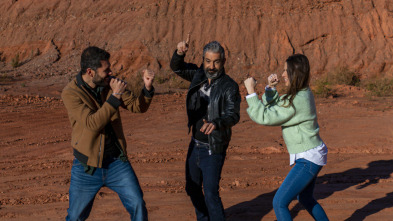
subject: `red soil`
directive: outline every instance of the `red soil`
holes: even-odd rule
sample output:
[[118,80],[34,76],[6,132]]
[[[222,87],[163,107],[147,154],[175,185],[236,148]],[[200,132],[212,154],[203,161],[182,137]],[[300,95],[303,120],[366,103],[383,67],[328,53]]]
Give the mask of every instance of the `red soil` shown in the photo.
[[[321,135],[329,149],[328,163],[320,173],[315,193],[331,220],[342,220],[351,217],[355,220],[389,220],[393,216],[392,153],[393,98],[353,98],[345,97],[336,99],[317,99],[317,105]],[[59,99],[30,96],[1,95],[0,100],[1,137],[0,142],[1,153],[0,162],[1,173],[0,191],[0,220],[59,220],[65,218],[68,205],[68,192],[72,159],[72,149],[70,145],[70,127],[65,108]],[[133,114],[122,111],[123,124],[128,144],[129,158],[139,178],[144,194],[151,220],[195,220],[194,211],[190,201],[185,192],[184,166],[189,138],[186,127],[185,103],[185,92],[171,94],[157,94],[148,112],[144,114]],[[275,191],[279,187],[289,170],[289,158],[281,135],[280,128],[260,126],[252,122],[245,113],[246,103],[242,101],[241,120],[233,129],[234,133],[223,170],[220,191],[228,220],[275,220],[271,202]],[[126,220],[128,216],[116,194],[104,187],[97,196],[91,215],[91,220]],[[313,220],[295,201],[290,205],[296,220]]]
[[[280,73],[286,57],[294,52],[304,53],[310,58],[313,80],[338,67],[346,67],[361,74],[361,78],[393,76],[393,0],[291,0],[165,1],[43,0],[3,0],[0,11],[0,220],[62,220],[66,215],[72,158],[70,143],[71,130],[66,111],[59,97],[62,89],[79,71],[80,52],[88,45],[95,45],[106,49],[112,54],[111,61],[115,72],[132,83],[138,71],[147,66],[157,72],[156,86],[157,94],[148,112],[144,114],[121,113],[128,146],[129,158],[139,178],[151,220],[195,220],[193,207],[185,191],[184,167],[189,137],[186,126],[185,91],[178,88],[183,83],[173,79],[168,63],[177,43],[191,33],[190,48],[186,60],[200,64],[202,45],[212,40],[220,40],[227,52],[226,71],[240,84],[247,73],[257,77],[260,83],[271,72]],[[393,157],[393,98],[369,98],[358,88],[338,86],[337,91],[341,97],[328,99],[316,99],[321,135],[329,149],[328,163],[320,173],[315,193],[331,220],[391,220],[393,216]],[[223,170],[220,191],[228,220],[275,220],[271,199],[289,171],[289,158],[279,128],[265,127],[251,122],[246,113],[246,103],[242,101],[241,120],[233,129],[233,136]],[[127,220],[128,216],[116,194],[104,188],[97,196],[91,215],[91,220]],[[296,220],[312,220],[311,216],[294,201],[290,206]],[[13,69],[10,62],[19,53],[20,67]],[[157,81],[167,81],[161,85]]]

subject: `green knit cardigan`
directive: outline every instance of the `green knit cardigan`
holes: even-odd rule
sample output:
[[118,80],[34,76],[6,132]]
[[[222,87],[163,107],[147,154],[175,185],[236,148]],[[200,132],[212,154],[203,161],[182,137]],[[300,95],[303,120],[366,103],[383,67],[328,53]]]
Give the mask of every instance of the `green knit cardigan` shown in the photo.
[[293,101],[293,106],[288,106],[289,102],[288,100],[284,101],[283,96],[279,97],[277,90],[266,90],[262,97],[262,103],[257,96],[250,97],[246,99],[249,106],[247,109],[247,113],[253,121],[259,124],[270,126],[281,126],[283,137],[289,153],[292,154],[300,153],[316,147],[322,144],[322,140],[319,135],[319,129],[314,98],[310,88],[305,88],[297,93]]

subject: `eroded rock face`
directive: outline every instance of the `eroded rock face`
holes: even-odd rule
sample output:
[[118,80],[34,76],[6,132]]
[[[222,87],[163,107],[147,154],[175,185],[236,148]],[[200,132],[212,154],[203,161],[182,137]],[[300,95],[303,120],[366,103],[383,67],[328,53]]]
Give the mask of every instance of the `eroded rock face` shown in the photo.
[[260,77],[272,72],[281,72],[285,59],[293,53],[303,53],[309,57],[314,74],[326,73],[338,66],[347,66],[351,69],[359,72],[365,77],[377,74],[391,76],[393,72],[393,0],[318,0],[314,1],[298,0],[255,0],[239,1],[235,0],[221,1],[163,1],[143,0],[126,1],[116,0],[110,1],[98,0],[80,1],[74,0],[10,1],[0,5],[0,49],[3,61],[8,62],[19,52],[21,60],[28,60],[34,49],[43,52],[38,57],[51,53],[48,59],[40,59],[45,65],[55,62],[69,64],[68,55],[78,53],[88,46],[93,45],[104,48],[112,54],[113,69],[127,75],[132,74],[144,67],[148,67],[158,70],[169,70],[169,60],[178,42],[186,38],[187,33],[191,34],[190,49],[186,59],[199,65],[202,61],[202,47],[210,41],[217,40],[222,43],[227,53],[227,73],[240,80],[247,72]]

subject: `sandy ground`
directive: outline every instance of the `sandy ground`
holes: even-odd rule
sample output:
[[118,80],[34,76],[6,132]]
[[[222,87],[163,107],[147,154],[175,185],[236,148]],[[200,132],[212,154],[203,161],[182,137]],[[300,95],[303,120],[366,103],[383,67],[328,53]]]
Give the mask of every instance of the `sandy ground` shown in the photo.
[[[391,220],[393,216],[393,179],[391,175],[393,171],[393,113],[392,109],[393,98],[363,98],[344,97],[333,99],[317,99],[317,106],[321,135],[329,149],[328,163],[320,172],[315,192],[315,196],[326,211],[331,220]],[[0,220],[61,220],[65,218],[68,205],[68,190],[70,182],[70,170],[73,157],[70,145],[70,125],[65,108],[60,99],[31,96],[13,96],[2,94],[0,98]],[[185,191],[184,167],[188,144],[190,139],[187,133],[185,106],[185,92],[168,94],[157,94],[148,112],[144,114],[133,114],[122,111],[123,124],[127,140],[130,161],[139,178],[147,205],[150,220],[195,220],[194,210]],[[274,194],[290,169],[288,156],[279,128],[267,127],[256,124],[249,119],[246,113],[246,103],[242,101],[241,120],[233,129],[233,136],[223,170],[220,191],[228,220],[276,220],[271,204]],[[128,220],[128,215],[117,195],[104,187],[98,194],[89,220]],[[294,200],[290,206],[295,220],[312,220],[310,215]]]

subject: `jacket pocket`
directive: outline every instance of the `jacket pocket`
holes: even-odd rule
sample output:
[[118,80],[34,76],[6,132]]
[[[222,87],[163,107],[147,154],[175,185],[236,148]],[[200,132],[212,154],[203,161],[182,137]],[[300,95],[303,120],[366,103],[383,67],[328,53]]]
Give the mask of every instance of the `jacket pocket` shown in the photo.
[[79,133],[78,134],[74,134],[74,140],[72,141],[72,145],[75,146],[77,146],[83,136],[85,129],[81,129],[83,130]]

